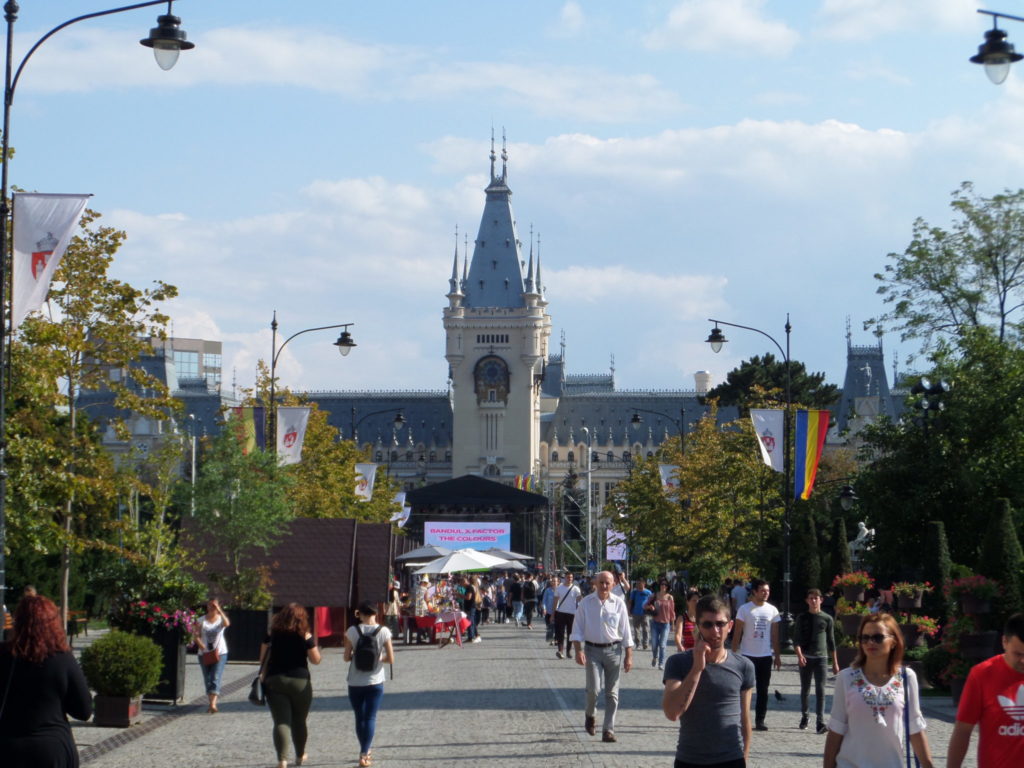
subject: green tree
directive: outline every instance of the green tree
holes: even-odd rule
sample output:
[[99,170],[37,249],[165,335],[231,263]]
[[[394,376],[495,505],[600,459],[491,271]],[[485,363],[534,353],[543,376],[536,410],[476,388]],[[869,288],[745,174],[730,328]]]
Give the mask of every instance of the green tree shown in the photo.
[[951,580],[952,563],[943,521],[932,521],[928,522],[925,540],[924,579],[935,588],[924,596],[924,608],[927,615],[940,616],[949,615],[950,609],[945,597],[944,588]]
[[204,459],[195,488],[195,527],[198,535],[194,538],[207,560],[218,559],[227,564],[231,575],[222,584],[232,595],[232,604],[246,606],[265,597],[259,594],[261,579],[257,569],[245,566],[245,557],[255,549],[267,551],[285,535],[287,523],[293,519],[288,494],[292,481],[270,452],[258,450],[246,454],[230,420],[218,435],[205,446]]
[[[721,406],[736,405],[745,413],[752,407],[762,407],[762,401],[768,397],[780,402],[785,400],[787,374],[785,361],[776,359],[770,352],[762,356],[754,356],[727,374],[726,380],[708,392],[708,397],[717,399]],[[838,388],[834,385],[825,383],[825,373],[808,373],[804,364],[792,359],[790,365],[791,389],[791,403],[801,403],[804,407],[823,409],[835,403],[838,398]]]
[[876,291],[889,307],[884,314],[865,323],[865,327],[886,326],[900,333],[902,339],[920,339],[923,350],[932,350],[939,339],[955,338],[967,330],[985,327],[993,329],[999,342],[1020,339],[1020,311],[1024,305],[1024,190],[1008,191],[988,198],[977,195],[971,182],[964,182],[952,195],[951,205],[955,219],[949,230],[934,226],[919,218],[914,222],[912,240],[903,253],[889,253],[890,263],[875,277],[881,284]]
[[1002,498],[997,500],[991,516],[991,520],[985,531],[980,556],[977,567],[977,572],[998,581],[1003,589],[1000,599],[1000,612],[1005,618],[1021,610],[1021,570],[1024,565],[1024,555],[1017,535],[1013,512],[1008,499]]
[[[56,522],[61,556],[60,600],[66,617],[72,552],[86,544],[78,537],[90,507],[107,507],[114,492],[113,472],[108,459],[101,458],[97,439],[80,420],[77,401],[80,391],[103,388],[110,391],[115,407],[160,420],[175,406],[163,384],[141,368],[130,365],[149,349],[149,337],[164,338],[167,318],[157,307],[178,293],[174,287],[158,281],[150,289],[138,289],[109,275],[111,263],[126,233],[95,224],[100,215],[88,209],[82,217],[80,232],[73,239],[55,274],[48,296],[49,313],[28,318],[19,329],[21,346],[12,350],[12,358],[22,355],[20,376],[12,382],[11,427],[24,441],[21,468],[38,477],[28,479],[29,487],[10,484],[22,496],[23,509],[36,515],[40,524]],[[53,408],[63,413],[64,436],[58,436],[53,420],[27,421],[42,414],[40,409]],[[19,398],[38,398],[36,406],[19,425]],[[112,367],[125,373],[120,381],[108,375]],[[124,434],[123,423],[113,426]]]

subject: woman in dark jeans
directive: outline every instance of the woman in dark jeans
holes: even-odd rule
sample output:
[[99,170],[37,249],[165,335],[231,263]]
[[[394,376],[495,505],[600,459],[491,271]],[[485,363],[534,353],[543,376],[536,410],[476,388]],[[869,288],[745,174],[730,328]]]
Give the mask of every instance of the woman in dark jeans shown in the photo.
[[[372,765],[371,749],[375,731],[376,717],[382,700],[386,675],[383,665],[384,661],[394,664],[394,654],[390,632],[387,627],[379,626],[376,619],[376,608],[369,601],[363,601],[356,611],[359,624],[348,628],[344,638],[343,659],[350,664],[347,677],[349,699],[354,712],[356,731],[360,746],[359,767],[364,768]],[[372,670],[360,670],[353,661],[356,647],[361,635],[372,635],[376,660]]]
[[302,765],[307,758],[305,747],[307,739],[306,723],[313,696],[308,663],[320,664],[320,652],[312,636],[305,608],[297,603],[291,603],[272,617],[270,634],[266,636],[260,650],[261,666],[266,658],[263,676],[264,689],[274,725],[273,739],[278,761],[278,768],[287,768],[286,756],[289,742],[294,745],[297,765]]

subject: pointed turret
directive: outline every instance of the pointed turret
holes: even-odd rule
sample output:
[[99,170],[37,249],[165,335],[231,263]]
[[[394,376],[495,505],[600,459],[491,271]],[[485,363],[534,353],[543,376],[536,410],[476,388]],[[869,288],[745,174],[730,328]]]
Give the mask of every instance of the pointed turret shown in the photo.
[[520,308],[525,306],[520,247],[515,220],[511,205],[511,191],[507,185],[507,149],[502,149],[503,170],[500,177],[495,174],[496,157],[492,134],[491,160],[491,181],[486,190],[486,200],[464,289],[465,297],[464,304],[468,307]]
[[525,281],[525,292],[531,294],[535,292],[533,274],[534,276],[533,232],[532,226],[531,224],[530,239],[530,246],[529,259]]
[[455,245],[452,271],[449,283],[450,283],[449,298],[462,295],[458,271],[459,254],[458,253],[458,228],[456,225],[455,236]]

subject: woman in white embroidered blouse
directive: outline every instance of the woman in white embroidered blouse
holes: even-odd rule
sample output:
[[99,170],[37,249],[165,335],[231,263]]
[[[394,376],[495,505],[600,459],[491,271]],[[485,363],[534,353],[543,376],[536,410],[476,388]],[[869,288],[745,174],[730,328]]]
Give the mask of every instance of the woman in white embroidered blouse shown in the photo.
[[904,641],[898,625],[890,614],[868,614],[863,617],[858,632],[858,654],[851,667],[841,671],[837,677],[823,760],[823,768],[899,768],[903,765],[904,733],[909,729],[904,710],[908,708],[910,743],[923,768],[934,768],[925,732],[926,723],[920,711],[916,676],[913,671],[902,667]]

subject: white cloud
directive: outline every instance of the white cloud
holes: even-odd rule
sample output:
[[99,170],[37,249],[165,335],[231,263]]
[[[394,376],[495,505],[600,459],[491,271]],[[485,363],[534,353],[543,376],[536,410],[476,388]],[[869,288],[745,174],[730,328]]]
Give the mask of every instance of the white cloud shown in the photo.
[[764,13],[765,0],[683,0],[672,9],[663,25],[646,36],[645,43],[652,49],[680,48],[696,51],[721,53],[728,50],[728,56],[771,57],[783,57],[789,54],[798,41],[800,35],[784,22],[768,18]]
[[895,32],[933,28],[952,30],[961,29],[974,21],[973,9],[980,4],[961,0],[902,0],[895,2],[888,0],[824,0],[818,14],[821,24],[820,33],[835,39],[850,40],[867,40]]
[[570,0],[564,3],[559,13],[558,25],[552,30],[556,36],[567,37],[573,37],[579,35],[583,30],[586,24],[586,16],[580,3],[575,0]]
[[411,93],[422,99],[469,97],[478,92],[504,92],[511,106],[529,110],[538,115],[607,122],[633,121],[677,112],[682,106],[676,94],[660,85],[656,78],[649,75],[621,75],[580,67],[550,67],[488,62],[443,63],[421,73],[411,75],[408,83]]

